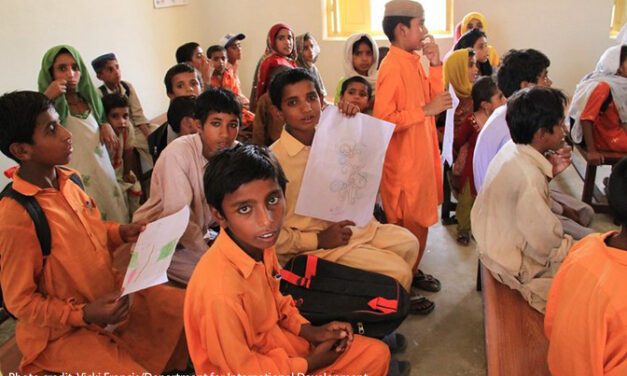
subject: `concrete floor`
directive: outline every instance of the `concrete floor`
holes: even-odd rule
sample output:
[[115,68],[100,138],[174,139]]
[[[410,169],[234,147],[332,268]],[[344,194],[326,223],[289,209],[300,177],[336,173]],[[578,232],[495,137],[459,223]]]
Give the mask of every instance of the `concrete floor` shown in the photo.
[[[412,375],[486,375],[482,300],[480,292],[476,291],[477,254],[474,242],[465,248],[455,242],[456,225],[445,226],[438,224],[430,229],[427,249],[421,267],[425,272],[435,275],[442,283],[442,291],[424,294],[436,302],[436,309],[428,316],[410,316],[402,325],[399,330],[409,341],[407,350],[403,354],[395,355],[398,360],[409,360],[412,364]],[[552,182],[561,190],[579,198],[583,185],[573,168],[570,168]],[[591,227],[601,232],[617,228],[606,215],[597,214]],[[14,333],[14,320],[9,320],[0,326],[0,344]],[[601,167],[598,173],[597,179],[599,186],[604,176],[609,176],[609,168]]]
[[[409,360],[412,364],[412,375],[447,376],[460,375],[486,375],[483,317],[483,310],[481,293],[476,291],[477,255],[474,240],[467,248],[456,244],[456,225],[444,226],[438,223],[430,229],[426,253],[422,262],[421,269],[437,277],[442,283],[442,290],[437,293],[423,293],[436,303],[435,311],[426,316],[409,316],[398,330],[409,339],[408,349],[403,354],[395,355],[398,360]],[[575,197],[580,197],[584,184],[571,166],[550,184]],[[592,224],[593,228],[601,233],[617,228],[607,215],[597,214]],[[602,186],[602,179],[610,174],[609,167],[605,166],[598,169],[597,176],[597,185]]]

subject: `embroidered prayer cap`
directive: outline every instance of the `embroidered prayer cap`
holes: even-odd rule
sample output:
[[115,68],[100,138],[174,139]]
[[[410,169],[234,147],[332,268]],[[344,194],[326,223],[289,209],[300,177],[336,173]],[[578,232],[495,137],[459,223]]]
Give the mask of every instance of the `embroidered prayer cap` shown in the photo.
[[116,55],[113,53],[108,53],[100,56],[92,60],[91,64],[95,72],[98,73],[104,68],[107,62],[113,60],[117,60]]
[[424,16],[424,12],[423,8],[421,4],[415,1],[407,0],[393,0],[386,3],[385,6],[384,17],[393,16],[402,16],[414,18],[420,18]]
[[227,48],[232,44],[239,40],[242,40],[246,38],[245,34],[241,33],[235,34],[229,34],[231,33],[227,34],[221,38],[218,44],[219,44]]

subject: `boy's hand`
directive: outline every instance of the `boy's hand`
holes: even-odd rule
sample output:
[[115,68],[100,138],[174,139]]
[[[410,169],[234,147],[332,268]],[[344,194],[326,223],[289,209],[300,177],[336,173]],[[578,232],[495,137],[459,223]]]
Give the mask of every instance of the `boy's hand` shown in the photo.
[[211,77],[213,73],[213,66],[209,59],[205,57],[203,57],[200,69],[200,71],[203,81],[208,86],[211,82]]
[[119,229],[120,235],[123,241],[127,243],[136,242],[138,238],[140,233],[146,228],[147,222],[145,221],[135,222],[130,224],[120,225]]
[[440,55],[439,48],[434,39],[432,35],[426,35],[423,40],[423,46],[422,48],[423,54],[429,61],[431,66],[438,66],[442,64],[440,59]]
[[127,296],[120,298],[120,292],[110,293],[88,304],[83,307],[83,320],[88,324],[95,324],[101,326],[111,325],[116,324],[124,320],[128,317],[129,309],[129,296]]
[[552,153],[547,157],[550,162],[553,166],[552,172],[554,177],[566,169],[571,164],[572,160],[572,149],[570,146],[566,145]]
[[348,117],[354,117],[358,112],[359,114],[360,110],[358,106],[347,101],[341,100],[340,101],[337,105],[339,112],[343,114]]
[[331,249],[348,244],[349,241],[352,235],[352,230],[346,226],[355,226],[355,222],[348,220],[337,222],[328,227],[326,230],[322,231],[317,234],[318,244],[318,248]]
[[109,123],[103,123],[100,127],[100,142],[104,143],[109,150],[116,150],[119,144],[119,141],[114,131]]
[[329,340],[346,340],[346,346],[349,346],[353,340],[353,333],[352,326],[346,322],[333,321],[322,326],[313,326],[310,324],[301,325],[301,330],[299,335],[307,340],[312,344],[316,345]]
[[51,82],[51,83],[45,91],[44,94],[47,97],[51,100],[54,100],[61,95],[65,94],[67,90],[67,80],[63,79],[58,79]]
[[136,178],[134,174],[130,171],[123,175],[123,180],[128,183],[133,184],[136,182]]
[[312,350],[307,358],[308,367],[307,374],[310,374],[314,371],[328,366],[335,362],[340,355],[346,350],[346,346],[342,344],[342,340],[338,341],[334,340],[328,340],[318,345]]
[[427,103],[423,108],[425,115],[430,116],[434,116],[448,109],[452,108],[452,98],[448,92],[443,92],[438,94],[433,98],[431,102]]

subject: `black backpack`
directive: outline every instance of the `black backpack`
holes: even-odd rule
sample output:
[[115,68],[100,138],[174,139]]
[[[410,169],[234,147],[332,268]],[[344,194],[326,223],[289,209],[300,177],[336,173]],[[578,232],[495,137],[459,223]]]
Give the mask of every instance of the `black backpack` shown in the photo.
[[[42,254],[44,257],[44,263],[46,257],[51,253],[51,234],[49,224],[45,215],[41,207],[37,201],[33,196],[26,196],[14,190],[11,183],[7,184],[0,194],[0,200],[9,197],[16,201],[22,206],[23,206],[33,221],[38,240],[40,244]],[[84,190],[83,182],[81,180],[78,174],[73,173],[68,178],[83,190]],[[0,303],[5,313],[15,319],[15,316],[12,315],[5,305],[2,293],[2,289],[0,286]]]
[[348,322],[352,324],[355,333],[375,338],[381,338],[397,329],[409,313],[409,296],[405,289],[393,278],[380,274],[357,269],[328,261],[309,255],[300,255],[290,260],[281,271],[280,291],[285,295],[291,295],[300,313],[314,325],[321,325],[335,320]]

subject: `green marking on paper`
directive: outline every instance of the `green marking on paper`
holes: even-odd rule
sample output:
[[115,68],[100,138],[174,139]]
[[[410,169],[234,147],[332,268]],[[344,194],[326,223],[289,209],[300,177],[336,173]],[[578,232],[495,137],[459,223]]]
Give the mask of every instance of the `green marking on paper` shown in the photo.
[[174,252],[176,244],[176,240],[172,240],[172,241],[168,243],[161,248],[159,256],[157,260],[158,261],[159,261],[168,257]]
[[133,252],[129,263],[129,268],[137,268],[139,260],[138,259],[139,257],[137,252]]

